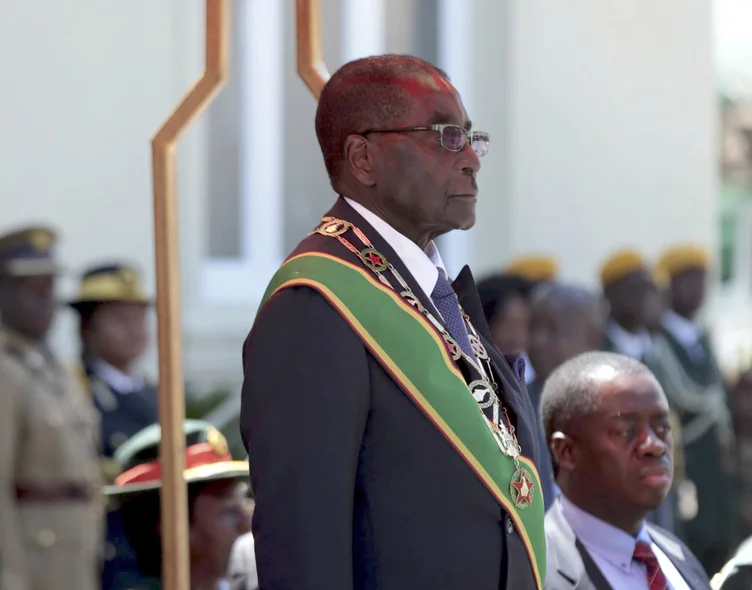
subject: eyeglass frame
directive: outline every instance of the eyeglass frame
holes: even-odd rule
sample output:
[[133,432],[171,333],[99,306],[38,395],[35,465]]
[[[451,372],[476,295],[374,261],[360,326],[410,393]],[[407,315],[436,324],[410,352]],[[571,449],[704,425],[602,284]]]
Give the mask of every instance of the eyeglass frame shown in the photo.
[[[478,130],[475,131],[466,129],[460,125],[443,123],[445,124],[434,124],[426,126],[420,126],[399,128],[379,129],[369,129],[358,134],[364,137],[370,134],[377,133],[405,133],[427,131],[438,131],[440,135],[441,146],[448,151],[455,153],[461,152],[468,143],[472,147],[472,137],[475,133],[486,137],[485,139],[490,148],[490,134],[486,132]],[[449,148],[444,145],[443,130],[450,127],[460,129],[465,132],[465,141],[459,149],[454,150]],[[484,154],[475,154],[479,157],[483,157],[487,154],[488,148]]]

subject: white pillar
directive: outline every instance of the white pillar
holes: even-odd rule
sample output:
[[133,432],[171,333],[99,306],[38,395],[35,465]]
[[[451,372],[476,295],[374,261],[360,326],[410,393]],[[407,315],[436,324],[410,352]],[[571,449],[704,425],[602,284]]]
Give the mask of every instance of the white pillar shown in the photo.
[[[266,271],[276,268],[283,258],[283,212],[284,196],[283,161],[284,139],[284,68],[288,65],[284,58],[286,45],[283,17],[283,3],[260,0],[244,0],[238,3],[239,17],[243,19],[243,35],[237,41],[243,45],[241,55],[245,57],[235,68],[242,83],[241,96],[241,161],[240,165],[242,206],[242,251],[244,259],[252,261],[254,268]],[[247,276],[248,281],[262,281],[271,277]]]
[[385,31],[386,21],[385,17],[386,11],[383,0],[342,0],[342,17],[341,24],[342,36],[341,55],[343,63],[359,58],[385,53]]
[[[464,0],[440,0],[438,7],[438,54],[437,65],[446,71],[450,77],[454,86],[459,92],[470,118],[475,121],[475,84],[473,47],[470,37],[473,33],[475,23],[474,12],[474,1]],[[450,276],[456,275],[470,260],[472,235],[467,232],[454,231],[440,239],[441,253]],[[479,128],[479,123],[475,123],[475,128]],[[485,192],[480,198],[486,197]]]

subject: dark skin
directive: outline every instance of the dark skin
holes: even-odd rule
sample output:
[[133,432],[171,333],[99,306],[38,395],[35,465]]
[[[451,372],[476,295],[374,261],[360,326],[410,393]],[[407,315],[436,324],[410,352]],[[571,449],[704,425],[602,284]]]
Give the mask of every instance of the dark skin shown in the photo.
[[530,345],[528,350],[531,362],[539,379],[544,380],[562,363],[583,353],[598,349],[603,339],[604,323],[604,313],[600,299],[594,298],[570,301],[543,301],[533,306],[530,327]]
[[147,345],[148,337],[146,306],[140,303],[120,302],[110,302],[100,304],[93,313],[88,324],[83,331],[82,336],[87,355],[104,361],[125,373],[129,372],[134,362],[143,355]]
[[702,306],[705,299],[707,275],[705,270],[701,268],[690,268],[677,274],[672,278],[670,288],[669,294],[671,306],[674,311],[681,316],[687,319],[692,320],[695,316]]
[[[349,135],[344,144],[345,161],[333,183],[337,191],[362,204],[423,249],[434,239],[454,229],[470,229],[474,224],[478,190],[476,176],[480,166],[479,158],[468,142],[460,152],[452,152],[441,147],[439,132],[434,131],[357,135]],[[448,82],[437,76],[426,75],[422,81],[405,81],[403,90],[409,95],[412,107],[407,116],[392,122],[390,128],[424,126],[436,123],[458,124],[468,130],[472,127],[459,95]]]
[[239,536],[251,530],[251,509],[246,495],[247,485],[229,480],[219,480],[206,485],[195,501],[189,535],[190,553],[191,583],[194,590],[214,590],[227,573],[232,547]]
[[601,367],[592,373],[598,390],[599,405],[597,410],[585,416],[579,416],[560,428],[552,437],[552,451],[559,468],[557,482],[569,500],[592,515],[634,536],[638,533],[647,515],[661,504],[669,492],[673,475],[673,441],[670,429],[668,401],[652,374],[619,375],[611,367]]
[[50,275],[42,275],[22,277],[17,277],[0,274],[0,316],[4,325],[32,341],[37,342],[42,342],[51,328],[56,306],[54,295],[54,277]]
[[498,311],[491,327],[490,326],[494,342],[502,353],[508,355],[517,354],[528,349],[528,330],[530,318],[530,311],[528,303],[522,297],[511,297],[502,304],[502,309]]
[[638,332],[645,324],[644,312],[654,285],[651,277],[647,269],[639,269],[628,274],[604,288],[604,294],[609,304],[612,319],[623,328],[628,331],[634,333]]
[[648,331],[652,333],[658,333],[662,328],[661,319],[667,305],[667,293],[653,282],[651,289],[648,292],[645,302],[644,313],[644,324]]

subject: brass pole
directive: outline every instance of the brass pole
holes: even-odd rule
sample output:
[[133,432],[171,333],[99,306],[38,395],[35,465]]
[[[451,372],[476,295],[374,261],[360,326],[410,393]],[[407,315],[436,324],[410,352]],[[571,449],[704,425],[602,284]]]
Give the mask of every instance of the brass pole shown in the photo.
[[322,90],[330,75],[322,57],[321,24],[321,15],[320,0],[297,0],[296,9],[297,63],[297,71],[314,96],[318,100]]
[[153,187],[159,366],[159,412],[162,435],[160,453],[162,472],[161,511],[161,529],[163,562],[162,587],[166,590],[187,590],[190,586],[187,493],[183,475],[185,446],[184,421],[185,415],[180,306],[179,239],[175,147],[179,138],[218,93],[227,80],[229,68],[229,0],[206,0],[205,72],[175,109],[152,139]]

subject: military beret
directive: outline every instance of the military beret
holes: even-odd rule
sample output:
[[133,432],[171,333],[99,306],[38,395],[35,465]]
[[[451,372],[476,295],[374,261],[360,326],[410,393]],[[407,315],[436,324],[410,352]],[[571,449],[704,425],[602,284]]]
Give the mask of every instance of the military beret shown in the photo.
[[646,270],[648,266],[642,256],[636,250],[622,250],[612,254],[610,257],[605,260],[600,269],[600,275],[601,285],[605,287],[617,281],[634,272],[641,270]]
[[710,263],[708,252],[704,247],[696,244],[686,244],[673,246],[663,253],[659,261],[659,265],[670,279],[686,270],[693,269],[707,270]]
[[517,257],[507,263],[503,270],[505,274],[517,276],[521,277],[533,282],[546,281],[554,280],[558,274],[558,263],[552,258],[547,256],[530,254]]

